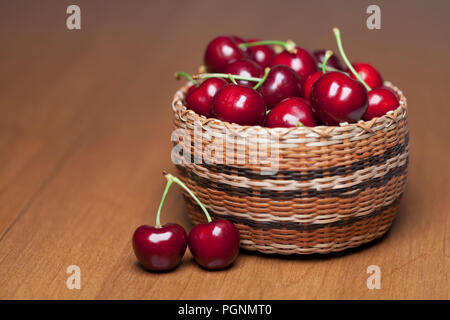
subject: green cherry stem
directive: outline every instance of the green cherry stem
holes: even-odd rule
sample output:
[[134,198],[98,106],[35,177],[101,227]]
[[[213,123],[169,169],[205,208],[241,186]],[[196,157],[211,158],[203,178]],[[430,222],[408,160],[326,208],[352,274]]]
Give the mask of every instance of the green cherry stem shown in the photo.
[[344,61],[346,65],[355,77],[364,85],[368,92],[372,90],[364,81],[361,77],[356,71],[351,64],[346,55],[343,49],[341,38],[340,31],[337,27],[333,28],[333,32],[335,36],[337,44],[340,54]]
[[277,45],[282,47],[287,51],[294,54],[297,52],[296,45],[292,40],[283,41],[273,40],[266,40],[264,41],[260,41],[243,43],[239,44],[239,48],[241,49],[254,46],[265,45]]
[[[346,73],[343,71],[330,66],[326,65],[325,66],[326,71],[333,71],[337,72]],[[317,63],[318,68],[321,69],[322,69],[323,65],[322,63]]]
[[268,68],[265,68],[265,72],[263,78],[252,88],[255,90],[257,90],[264,82],[266,80],[269,73],[270,72],[270,68],[266,67]]
[[165,174],[165,177],[168,181],[168,185],[169,183],[169,182],[178,184],[178,185],[186,191],[197,203],[203,211],[207,219],[208,223],[212,221],[212,220],[206,208],[190,189],[178,178],[170,174]]
[[325,54],[324,59],[322,65],[322,73],[326,74],[326,65],[329,59],[333,54],[334,53],[330,50],[327,50]]
[[190,81],[197,87],[199,87],[199,86],[198,82],[193,79],[191,75],[185,72],[176,72],[175,74],[175,78],[178,79],[180,79],[180,77],[184,77]]
[[161,228],[160,217],[161,211],[166,197],[171,186],[173,182],[173,181],[168,179],[161,201],[158,208],[156,219],[155,227],[157,228]]
[[228,76],[230,80],[233,84],[237,85],[237,83],[234,76],[231,74],[228,75]]
[[298,121],[296,123],[297,128],[298,127],[305,127],[305,126],[302,122]]
[[200,73],[202,74],[193,75],[192,78],[195,79],[199,79],[218,78],[227,78],[231,80],[233,80],[231,78],[235,79],[236,80],[243,80],[256,82],[260,82],[263,78],[249,77],[245,76],[233,75],[222,73]]

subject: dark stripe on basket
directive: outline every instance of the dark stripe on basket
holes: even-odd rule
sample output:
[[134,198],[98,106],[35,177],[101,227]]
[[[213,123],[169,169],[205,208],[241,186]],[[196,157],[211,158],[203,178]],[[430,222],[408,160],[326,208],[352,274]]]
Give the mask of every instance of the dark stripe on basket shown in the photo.
[[[326,168],[316,169],[305,172],[286,170],[279,170],[276,176],[261,175],[260,173],[251,169],[243,167],[238,167],[225,164],[213,164],[201,163],[201,166],[212,172],[222,174],[235,175],[250,178],[248,179],[260,180],[272,178],[284,178],[285,180],[306,181],[313,179],[341,175],[349,175],[357,171],[371,166],[375,166],[381,164],[394,157],[404,153],[409,143],[409,133],[404,137],[404,142],[396,145],[387,149],[383,154],[371,156],[357,161],[349,165],[337,166]],[[195,163],[192,155],[190,155],[190,159],[191,163]]]
[[[243,197],[250,196],[262,198],[271,198],[275,200],[288,200],[294,198],[308,197],[327,198],[333,197],[344,198],[352,198],[368,188],[376,188],[385,184],[393,178],[405,174],[408,164],[408,158],[404,165],[389,170],[385,175],[368,180],[352,186],[335,189],[321,190],[310,189],[306,190],[289,190],[279,191],[267,189],[253,189],[249,187],[238,187],[219,182],[214,181],[201,177],[192,171],[181,166],[177,166],[181,174],[192,180],[201,187],[208,189],[213,189],[224,192],[232,196]],[[276,177],[276,176],[267,176],[268,179]]]
[[[241,217],[219,214],[213,212],[209,210],[210,215],[214,218],[219,219],[227,219],[234,223],[239,224],[246,225],[254,229],[264,230],[277,229],[304,231],[311,231],[324,228],[341,227],[345,227],[353,224],[357,222],[370,219],[388,209],[395,206],[399,203],[401,196],[400,196],[392,203],[382,207],[362,216],[357,216],[339,220],[334,222],[319,224],[307,224],[298,222],[284,221],[259,221]],[[192,202],[192,200],[184,195],[184,198],[188,200],[194,207],[198,208],[198,206]]]

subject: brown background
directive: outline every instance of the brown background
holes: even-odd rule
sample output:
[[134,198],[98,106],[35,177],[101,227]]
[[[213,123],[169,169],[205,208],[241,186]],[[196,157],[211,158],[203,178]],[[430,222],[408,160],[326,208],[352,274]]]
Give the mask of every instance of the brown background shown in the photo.
[[[226,1],[0,1],[0,298],[161,298],[266,299],[417,298],[449,298],[450,240],[450,202],[449,137],[450,29],[447,22],[450,6],[447,1]],[[243,252],[231,270],[208,273],[196,266],[188,251],[182,265],[172,273],[154,274],[145,272],[137,264],[130,245],[131,234],[139,224],[152,224],[164,184],[162,170],[174,171],[170,158],[171,98],[180,83],[172,79],[175,70],[195,72],[207,41],[219,34],[234,33],[242,36],[281,40],[291,38],[305,48],[336,48],[331,29],[334,25],[341,28],[347,53],[352,59],[371,62],[380,69],[384,76],[403,90],[409,101],[411,138],[411,158],[407,190],[393,228],[384,239],[364,248],[330,256],[296,257],[269,256]],[[190,229],[179,189],[173,188],[164,209],[163,222],[175,221]],[[82,8],[82,31],[68,31],[65,25],[66,7],[74,2]],[[371,3],[380,4],[382,12],[382,30],[370,32],[365,26],[366,8]],[[366,268],[373,264],[380,266],[382,274],[382,290],[368,290]],[[82,290],[68,290],[66,268],[73,264],[81,267]]]

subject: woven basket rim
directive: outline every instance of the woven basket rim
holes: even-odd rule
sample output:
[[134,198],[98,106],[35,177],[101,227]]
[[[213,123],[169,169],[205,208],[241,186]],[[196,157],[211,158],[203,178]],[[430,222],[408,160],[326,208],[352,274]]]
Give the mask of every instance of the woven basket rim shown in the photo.
[[389,81],[384,81],[383,85],[392,89],[397,93],[399,100],[399,107],[395,110],[387,112],[386,114],[380,117],[376,117],[368,121],[360,120],[355,123],[340,123],[339,126],[331,126],[321,125],[313,127],[307,127],[275,128],[270,128],[257,125],[257,126],[240,125],[235,123],[231,123],[214,118],[208,118],[195,112],[187,107],[183,102],[187,91],[190,86],[192,86],[192,82],[188,82],[175,92],[172,102],[172,107],[174,112],[182,112],[183,114],[187,114],[193,117],[195,121],[199,121],[202,125],[215,124],[215,125],[227,127],[233,131],[240,132],[245,131],[250,128],[258,130],[264,130],[283,135],[290,133],[306,134],[311,132],[323,136],[328,136],[336,130],[344,130],[363,129],[366,131],[371,132],[371,127],[377,124],[387,122],[389,119],[394,120],[401,115],[406,115],[407,111],[407,100],[403,93],[399,88],[395,86]]

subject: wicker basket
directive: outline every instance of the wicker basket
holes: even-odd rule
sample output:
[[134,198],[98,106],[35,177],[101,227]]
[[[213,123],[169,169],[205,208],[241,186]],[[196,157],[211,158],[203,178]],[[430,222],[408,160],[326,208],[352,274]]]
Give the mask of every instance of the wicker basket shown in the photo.
[[[400,102],[399,108],[381,117],[366,121],[332,127],[327,126],[290,128],[270,128],[242,126],[200,116],[183,105],[183,100],[189,84],[176,93],[173,102],[174,122],[176,130],[172,138],[173,143],[179,147],[171,153],[180,177],[205,205],[213,218],[225,218],[235,223],[241,233],[241,248],[268,253],[295,254],[329,253],[355,247],[381,237],[391,226],[406,184],[409,148],[406,99],[400,90],[386,82],[385,84],[397,92]],[[255,163],[254,158],[261,151],[250,143],[244,144],[234,143],[211,148],[211,141],[215,141],[220,146],[224,135],[236,137],[236,141],[256,139],[276,141],[277,171],[266,170],[272,163]],[[195,223],[205,222],[204,214],[185,193],[184,197],[191,220]],[[216,161],[222,151],[222,159],[230,160],[227,154],[237,154],[240,161]],[[195,163],[195,158],[204,160],[200,163]]]

